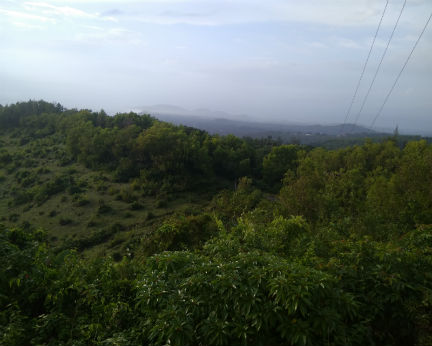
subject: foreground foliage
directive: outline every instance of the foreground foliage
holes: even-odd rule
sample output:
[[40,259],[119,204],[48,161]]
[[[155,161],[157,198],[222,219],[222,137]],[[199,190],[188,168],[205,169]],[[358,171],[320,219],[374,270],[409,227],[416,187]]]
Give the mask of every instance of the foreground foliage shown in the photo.
[[[138,344],[211,345],[251,344],[264,345],[353,345],[376,344],[406,345],[427,344],[430,337],[432,272],[432,228],[424,228],[409,233],[398,242],[383,244],[366,238],[345,240],[333,234],[306,235],[298,232],[303,227],[301,219],[278,219],[271,222],[265,243],[257,242],[259,234],[251,235],[251,223],[241,225],[231,234],[222,233],[207,243],[201,251],[164,252],[141,261],[124,259],[120,264],[104,258],[90,262],[80,260],[74,252],[53,253],[44,244],[42,231],[16,230],[1,232],[1,251],[0,343],[6,345],[134,345]],[[270,243],[281,243],[280,235],[292,239],[296,249],[280,247],[277,253],[266,250]],[[327,255],[320,255],[320,243],[313,239],[318,236],[327,249]]]

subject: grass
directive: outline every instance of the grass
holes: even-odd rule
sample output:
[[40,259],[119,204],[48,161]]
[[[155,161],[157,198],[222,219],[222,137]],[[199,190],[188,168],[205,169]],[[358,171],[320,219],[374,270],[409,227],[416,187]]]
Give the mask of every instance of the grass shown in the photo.
[[[13,227],[27,222],[34,226],[45,229],[51,242],[57,246],[69,241],[77,242],[93,237],[97,237],[98,232],[104,232],[117,223],[122,223],[123,231],[111,231],[104,241],[84,249],[83,254],[92,257],[95,253],[109,255],[116,253],[117,258],[126,254],[127,250],[124,244],[137,241],[156,228],[168,216],[190,210],[202,210],[208,204],[212,194],[205,195],[197,192],[177,193],[173,195],[146,196],[134,185],[116,182],[110,173],[91,170],[78,163],[64,165],[58,158],[66,148],[61,144],[53,145],[46,141],[27,142],[21,146],[19,139],[4,135],[0,137],[0,149],[4,148],[11,154],[21,158],[20,162],[13,162],[4,167],[0,167],[0,222],[7,227]],[[49,196],[44,202],[38,203],[31,201],[18,205],[8,205],[13,199],[13,189],[20,191],[33,189],[53,181],[56,176],[73,177],[76,184],[81,186],[78,193],[72,195],[68,189]],[[24,187],[17,181],[16,175],[25,171],[24,175],[34,174],[37,179]],[[41,152],[47,152],[43,157],[37,156]],[[24,167],[26,162],[31,163],[30,167]]]

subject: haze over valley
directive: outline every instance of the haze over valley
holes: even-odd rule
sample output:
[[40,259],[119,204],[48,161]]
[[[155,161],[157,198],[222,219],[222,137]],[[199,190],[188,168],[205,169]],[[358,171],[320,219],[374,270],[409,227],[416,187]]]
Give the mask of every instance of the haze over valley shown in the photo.
[[[248,116],[248,120],[277,123],[335,124],[354,123],[364,127],[369,127],[421,32],[430,11],[430,2],[426,0],[408,0],[387,51],[387,44],[404,2],[400,0],[390,1],[378,33],[377,28],[385,4],[382,0],[339,1],[325,0],[316,1],[247,0],[229,1],[197,0],[132,1],[70,0],[65,2],[56,0],[38,2],[6,0],[0,4],[0,58],[1,104],[40,99],[57,102],[69,108],[105,109],[110,115],[144,105],[170,104],[186,109],[207,109]],[[397,125],[401,131],[428,134],[432,132],[430,86],[432,71],[432,31],[427,28],[389,100],[373,127],[393,130]],[[352,109],[347,118],[347,112],[376,32],[377,36]],[[362,112],[358,114],[379,63],[385,51],[385,56],[372,89]]]

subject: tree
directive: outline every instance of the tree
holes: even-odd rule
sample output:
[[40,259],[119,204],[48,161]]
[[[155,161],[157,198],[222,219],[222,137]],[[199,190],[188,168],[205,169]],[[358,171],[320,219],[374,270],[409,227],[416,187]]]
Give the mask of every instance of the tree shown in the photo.
[[282,145],[273,147],[271,151],[268,155],[264,157],[263,164],[263,177],[265,181],[269,186],[281,187],[281,181],[284,175],[288,170],[295,171],[297,166],[298,152],[301,148],[297,145]]

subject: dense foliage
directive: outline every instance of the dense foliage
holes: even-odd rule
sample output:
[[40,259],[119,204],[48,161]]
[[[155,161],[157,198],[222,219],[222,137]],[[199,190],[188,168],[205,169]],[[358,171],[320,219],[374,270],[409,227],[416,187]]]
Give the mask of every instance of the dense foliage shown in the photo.
[[[255,140],[213,136],[195,129],[172,125],[132,113],[109,117],[103,112],[68,110],[39,101],[0,107],[0,124],[4,124],[0,145],[0,192],[4,201],[0,236],[0,345],[399,345],[432,345],[432,146],[422,140],[401,145],[397,138],[337,150],[278,144],[270,140]],[[84,215],[84,210],[93,210],[97,215],[86,226],[94,232],[75,238],[53,239],[68,233],[77,222],[62,215],[56,225],[45,231],[39,225],[55,217],[58,209],[50,210],[56,197]],[[124,240],[123,250],[87,256],[82,251],[103,244],[116,249]],[[184,193],[192,199],[199,195],[201,205],[173,206]],[[116,186],[122,187],[115,195],[117,205],[104,193]],[[167,204],[172,204],[172,213],[156,214]],[[123,205],[128,205],[129,224],[124,222]],[[147,196],[153,196],[156,208],[149,210]]]

